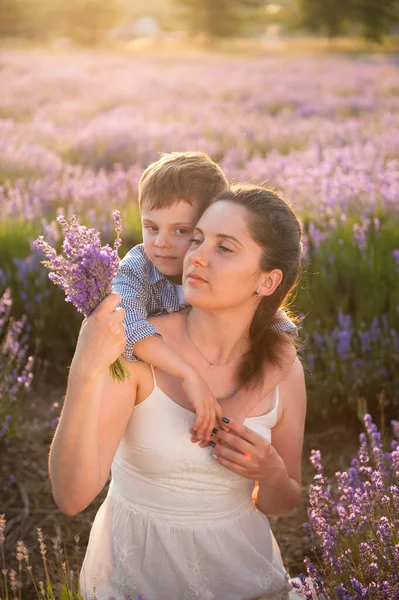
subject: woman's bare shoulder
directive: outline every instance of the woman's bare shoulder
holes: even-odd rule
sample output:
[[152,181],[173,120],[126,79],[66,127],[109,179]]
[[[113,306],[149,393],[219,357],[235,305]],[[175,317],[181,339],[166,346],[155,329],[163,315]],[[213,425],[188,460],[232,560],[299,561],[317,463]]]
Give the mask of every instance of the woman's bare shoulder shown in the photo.
[[297,353],[296,353],[293,359],[289,364],[286,372],[281,382],[287,385],[294,385],[300,381],[304,380],[304,369],[300,358]]
[[147,376],[151,373],[151,369],[150,365],[145,362],[133,361],[129,361],[126,357],[122,356],[125,365],[129,372],[131,376],[129,380],[131,384],[137,386],[141,378]]
[[284,404],[289,407],[292,403],[296,405],[297,409],[304,410],[306,409],[306,394],[305,375],[303,366],[299,357],[296,356],[285,376],[279,384],[280,395],[284,400]]
[[292,371],[297,360],[298,360],[297,351],[293,343],[284,343],[280,349],[280,354],[278,364],[267,362],[264,367],[263,372],[263,381],[266,388],[270,390],[287,379]]

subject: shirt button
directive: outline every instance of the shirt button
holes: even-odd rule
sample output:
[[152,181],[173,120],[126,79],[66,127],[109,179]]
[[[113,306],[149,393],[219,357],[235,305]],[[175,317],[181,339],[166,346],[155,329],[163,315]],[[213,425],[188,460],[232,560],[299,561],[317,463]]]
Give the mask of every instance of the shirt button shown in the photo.
[[168,308],[166,309],[168,313],[170,313],[174,312],[174,309],[172,308]]

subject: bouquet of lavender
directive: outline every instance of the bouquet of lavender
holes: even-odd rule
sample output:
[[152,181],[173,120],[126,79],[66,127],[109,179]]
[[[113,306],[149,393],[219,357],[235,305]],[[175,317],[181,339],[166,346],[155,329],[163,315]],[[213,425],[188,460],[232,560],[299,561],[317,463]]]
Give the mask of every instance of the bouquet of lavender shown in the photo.
[[[118,249],[121,243],[122,222],[119,211],[114,211],[113,216],[117,236],[112,249],[109,245],[101,246],[100,235],[95,229],[90,229],[77,223],[76,216],[72,215],[69,225],[64,216],[59,216],[57,220],[64,232],[64,240],[62,245],[63,255],[57,255],[56,250],[47,243],[42,236],[33,242],[34,247],[44,252],[48,260],[41,262],[50,270],[49,279],[64,290],[66,302],[71,302],[79,312],[88,317],[98,305],[112,290],[112,282],[118,270],[119,262]],[[129,378],[129,374],[120,356],[110,367],[110,376],[115,381],[122,382]]]
[[310,522],[307,527],[317,562],[305,560],[308,577],[300,576],[301,584],[292,584],[302,591],[307,599],[332,600],[399,600],[399,421],[392,421],[394,435],[389,452],[384,450],[381,436],[369,414],[364,419],[367,433],[360,434],[360,448],[348,471],[336,472],[336,494],[324,472],[319,451],[312,450],[311,460],[316,472],[309,494],[310,506],[308,512]]

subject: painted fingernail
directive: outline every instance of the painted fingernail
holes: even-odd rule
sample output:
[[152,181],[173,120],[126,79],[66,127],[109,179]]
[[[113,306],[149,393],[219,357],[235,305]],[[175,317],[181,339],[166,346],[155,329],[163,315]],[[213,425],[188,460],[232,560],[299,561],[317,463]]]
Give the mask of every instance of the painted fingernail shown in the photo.
[[222,420],[222,422],[226,423],[230,423],[230,419],[226,418],[228,417],[224,417],[220,420]]
[[212,433],[212,434],[216,434],[218,431],[218,429],[217,428],[213,428]]
[[216,443],[213,441],[209,441],[209,445],[213,446],[211,447],[216,447]]

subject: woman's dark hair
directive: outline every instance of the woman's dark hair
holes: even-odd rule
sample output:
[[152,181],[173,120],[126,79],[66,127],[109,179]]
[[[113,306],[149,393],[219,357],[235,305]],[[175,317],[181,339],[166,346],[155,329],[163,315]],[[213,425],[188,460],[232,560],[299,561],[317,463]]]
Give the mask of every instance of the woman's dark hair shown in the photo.
[[282,281],[271,296],[266,296],[261,299],[250,326],[250,348],[244,356],[239,373],[239,380],[242,385],[257,384],[262,378],[264,365],[268,362],[281,366],[283,354],[282,345],[296,342],[295,337],[283,332],[278,332],[270,328],[278,309],[283,308],[289,296],[297,285],[301,273],[302,235],[302,227],[294,212],[284,200],[271,190],[258,186],[248,185],[244,186],[233,186],[227,190],[220,192],[213,201],[227,201],[244,207],[248,212],[248,226],[254,241],[263,248],[260,264],[260,270],[266,272],[279,268],[283,274]]

